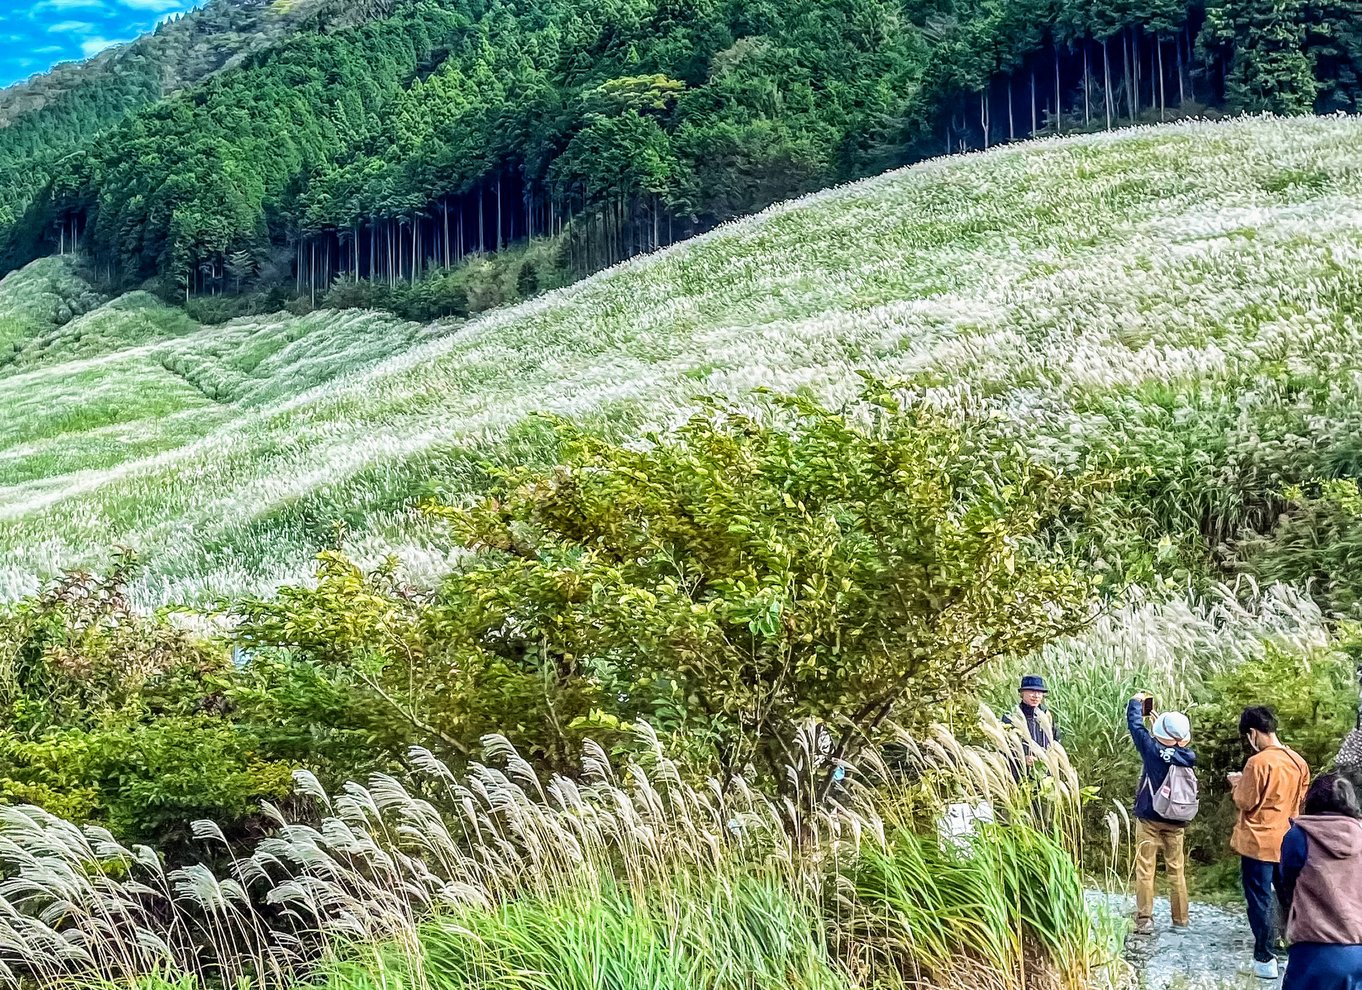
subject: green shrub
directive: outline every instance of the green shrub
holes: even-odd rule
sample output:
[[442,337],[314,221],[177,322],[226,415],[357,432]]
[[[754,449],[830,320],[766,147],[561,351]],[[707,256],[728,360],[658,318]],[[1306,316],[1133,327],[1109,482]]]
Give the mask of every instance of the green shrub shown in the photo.
[[193,818],[215,818],[231,829],[258,810],[259,798],[279,799],[290,793],[293,764],[270,755],[250,726],[232,722],[226,692],[235,677],[224,646],[191,633],[169,617],[140,615],[126,601],[124,588],[138,561],[124,552],[105,576],[72,572],[31,597],[0,611],[0,700],[6,723],[0,734],[0,801],[33,803],[78,822],[105,824],[126,836],[180,846]]
[[0,610],[0,704],[7,712],[8,727],[32,735],[48,729],[100,725],[109,714],[137,711],[146,703],[158,681],[190,671],[195,678],[210,677],[229,668],[225,648],[194,635],[167,618],[141,615],[133,610],[124,594],[125,583],[138,565],[134,555],[124,553],[105,576],[73,571],[38,593]]
[[467,270],[462,267],[437,272],[426,278],[409,285],[399,285],[392,291],[387,306],[399,315],[416,322],[427,322],[452,316],[459,317],[467,316],[470,311]]
[[191,318],[202,324],[213,325],[221,324],[237,318],[260,315],[276,311],[280,307],[271,296],[262,292],[241,294],[226,294],[211,296],[196,296],[185,302],[182,298],[178,300]]
[[513,669],[545,669],[556,683],[601,680],[624,713],[710,741],[722,775],[754,761],[779,781],[797,725],[809,718],[835,728],[834,756],[848,755],[889,719],[935,720],[948,704],[968,698],[972,675],[997,657],[1027,652],[1085,622],[1092,585],[1050,539],[1104,490],[1106,478],[1061,476],[969,425],[959,428],[926,404],[901,398],[872,381],[855,410],[833,411],[812,400],[784,398],[766,421],[714,407],[643,449],[612,444],[560,423],[561,466],[502,472],[494,494],[470,509],[447,512],[460,539],[477,555],[445,584],[435,617],[443,637]]
[[[322,553],[314,586],[282,588],[274,598],[241,601],[231,606],[240,641],[272,658],[252,676],[265,678],[252,688],[238,687],[232,697],[244,701],[253,718],[271,720],[287,733],[299,725],[315,726],[307,735],[278,745],[314,745],[326,739],[321,751],[338,774],[394,759],[414,744],[427,745],[454,762],[469,757],[487,733],[502,733],[534,760],[553,769],[565,769],[584,733],[576,724],[606,702],[601,685],[585,673],[534,651],[481,648],[468,624],[481,621],[457,598],[428,599],[411,596],[395,579],[394,561],[366,573],[336,551]],[[347,720],[344,732],[334,728],[342,714]]]
[[338,279],[324,296],[320,304],[322,308],[335,309],[379,309],[389,307],[392,303],[392,290],[383,283],[366,280],[357,280],[347,275]]
[[[523,247],[511,248],[492,254],[473,254],[453,267],[436,270],[415,281],[400,281],[393,285],[343,276],[332,285],[319,304],[324,309],[385,309],[414,322],[425,323],[452,317],[461,318],[531,298],[541,292],[566,284],[568,277],[557,241],[539,241]],[[293,305],[304,311],[312,306],[305,297]]]
[[263,758],[251,733],[218,718],[174,716],[159,718],[147,724],[118,724],[90,729],[53,729],[36,739],[24,739],[9,731],[0,733],[0,799],[8,803],[31,803],[72,821],[105,825],[124,839],[156,842],[174,852],[190,840],[190,822],[206,818],[225,823],[229,831],[259,810],[259,799],[282,800],[292,792],[292,765]]

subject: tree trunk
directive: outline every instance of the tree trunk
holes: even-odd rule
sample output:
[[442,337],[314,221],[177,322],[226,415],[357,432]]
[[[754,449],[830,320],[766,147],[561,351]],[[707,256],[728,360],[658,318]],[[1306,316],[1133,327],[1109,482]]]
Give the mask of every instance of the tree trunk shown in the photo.
[[446,198],[443,204],[443,233],[444,237],[443,246],[443,252],[444,266],[447,270],[451,265],[450,236],[450,231],[448,209],[448,201]]
[[1186,56],[1187,62],[1186,66],[1190,91],[1190,97],[1194,103],[1197,99],[1193,69],[1196,57],[1195,48],[1195,41],[1189,20],[1186,26]]
[[1106,128],[1109,132],[1112,127],[1112,118],[1113,104],[1111,90],[1111,79],[1109,59],[1109,39],[1104,39],[1102,43],[1103,49],[1104,89],[1104,97],[1106,121]]
[[1013,99],[1013,81],[1010,73],[1007,79],[1008,122],[1009,132],[1009,141],[1015,140],[1015,129]]
[[1031,72],[1031,136],[1034,137],[1038,130],[1038,124],[1037,101],[1035,72],[1033,68]]
[[1131,61],[1130,28],[1123,35],[1123,45],[1124,63],[1123,67],[1126,83],[1126,95],[1129,117],[1132,124],[1136,122],[1137,113],[1134,89],[1134,79]]
[[480,189],[478,207],[479,249],[479,253],[485,253],[486,249],[485,230],[485,190]]
[[1057,133],[1062,134],[1062,98],[1060,76],[1060,51],[1056,45],[1055,58],[1055,124]]
[[1090,91],[1091,81],[1088,42],[1085,38],[1083,45],[1083,57],[1084,61],[1083,72],[1084,116],[1084,123],[1086,129],[1090,124]]
[[1158,38],[1159,54],[1159,120],[1166,120],[1167,106],[1165,102],[1165,94],[1163,94],[1163,38]]
[[1142,86],[1143,82],[1141,33],[1137,25],[1132,30],[1132,39],[1135,107],[1137,116],[1142,105]]
[[503,239],[503,208],[502,185],[502,179],[499,175],[497,182],[497,251],[502,250],[504,242]]
[[989,127],[987,97],[986,90],[980,90],[980,120],[983,139],[983,146],[985,150],[989,147]]
[[1185,97],[1183,71],[1182,42],[1180,33],[1175,36],[1176,54],[1176,63],[1178,82],[1178,96],[1180,109],[1185,103]]

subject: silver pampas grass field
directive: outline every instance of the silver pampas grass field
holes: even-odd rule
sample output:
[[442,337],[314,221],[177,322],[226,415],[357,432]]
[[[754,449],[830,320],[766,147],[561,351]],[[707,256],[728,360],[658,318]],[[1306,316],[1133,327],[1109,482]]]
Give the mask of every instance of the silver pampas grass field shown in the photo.
[[[215,327],[186,326],[144,298],[87,313],[73,342],[56,333],[29,363],[0,367],[0,596],[15,598],[66,567],[98,562],[109,545],[136,545],[150,563],[136,590],[146,604],[265,592],[281,582],[305,579],[320,539],[315,519],[351,518],[353,555],[372,560],[395,548],[417,580],[447,568],[447,553],[410,503],[421,484],[438,482],[454,499],[477,485],[479,461],[522,462],[546,456],[546,438],[528,423],[533,412],[561,413],[619,439],[679,421],[707,393],[747,402],[752,387],[814,391],[834,401],[857,390],[860,369],[887,378],[926,374],[942,406],[983,404],[1061,466],[1100,456],[1125,464],[1159,465],[1177,479],[1161,508],[1191,520],[1246,511],[1236,472],[1324,447],[1357,432],[1358,327],[1355,308],[1362,251],[1362,122],[1345,117],[1197,122],[1017,145],[921,165],[789,203],[527,303],[465,322],[416,327],[375,312],[282,314]],[[0,286],[0,337],[44,333],[29,325],[64,295],[89,306],[74,275],[47,261]]]

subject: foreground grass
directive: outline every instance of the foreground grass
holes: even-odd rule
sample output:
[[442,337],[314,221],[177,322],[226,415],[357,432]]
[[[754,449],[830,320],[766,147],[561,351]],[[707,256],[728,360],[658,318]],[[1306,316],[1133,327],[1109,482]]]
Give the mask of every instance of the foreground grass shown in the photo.
[[[61,567],[89,561],[114,542],[138,546],[154,564],[139,591],[145,601],[196,600],[215,593],[260,592],[301,576],[337,518],[350,523],[361,558],[398,548],[417,578],[445,565],[411,504],[430,477],[452,496],[479,485],[479,460],[522,460],[550,453],[526,417],[553,410],[622,436],[675,420],[701,392],[743,396],[754,385],[848,395],[861,368],[886,376],[931,372],[943,403],[986,408],[1016,425],[1061,465],[1100,459],[1157,468],[1150,508],[1195,527],[1206,517],[1232,521],[1284,465],[1293,477],[1356,457],[1358,402],[1340,383],[1361,370],[1355,313],[1362,294],[1362,122],[1340,119],[1193,124],[1008,147],[982,155],[926,164],[785,206],[527,304],[456,326],[416,329],[375,315],[272,319],[169,337],[163,344],[114,351],[95,365],[55,364],[0,380],[0,410],[18,408],[28,396],[54,395],[0,442],[0,593],[13,596]],[[161,408],[111,421],[72,410],[93,375],[110,396],[162,394]]]
[[[79,829],[33,808],[0,807],[0,860],[7,908],[0,915],[0,979],[37,990],[108,984],[190,988],[218,984],[267,988],[466,990],[617,987],[845,990],[862,987],[1089,987],[1119,978],[1111,934],[1088,915],[1072,843],[1062,828],[1042,833],[1029,820],[1031,798],[1015,791],[1003,749],[965,747],[945,732],[921,745],[902,737],[906,761],[894,772],[872,757],[832,804],[810,808],[798,796],[820,771],[807,751],[790,779],[802,782],[790,800],[761,797],[742,780],[690,785],[641,726],[633,759],[617,767],[588,744],[580,778],[540,782],[504,740],[489,739],[491,762],[460,779],[426,753],[416,750],[409,784],[384,776],[329,798],[306,772],[298,774],[299,796],[318,817],[293,821],[279,814],[271,835],[235,856],[225,869],[209,860],[169,872],[146,847],[125,848],[101,828]],[[986,827],[963,847],[939,838],[934,826],[947,801],[987,798],[1011,809],[1009,825]],[[1063,761],[1055,761],[1052,813],[1071,823],[1076,784]],[[222,833],[211,823],[194,825],[207,853],[220,848]]]
[[430,920],[417,930],[414,944],[389,943],[353,952],[327,966],[314,986],[328,990],[369,990],[380,987],[425,987],[436,990],[494,987],[522,990],[594,990],[601,987],[690,990],[697,987],[745,987],[754,990],[843,990],[852,986],[851,976],[835,963],[824,948],[818,903],[801,899],[778,880],[739,875],[719,881],[677,875],[643,898],[615,889],[583,889],[552,898],[518,900],[493,909],[471,909]]

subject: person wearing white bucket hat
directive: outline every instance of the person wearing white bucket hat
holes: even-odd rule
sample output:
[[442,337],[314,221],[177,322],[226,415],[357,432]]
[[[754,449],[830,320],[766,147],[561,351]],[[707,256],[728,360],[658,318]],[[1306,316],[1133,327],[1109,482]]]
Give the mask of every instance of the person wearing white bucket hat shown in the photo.
[[1162,854],[1169,883],[1172,925],[1183,929],[1190,924],[1185,867],[1184,830],[1199,808],[1194,770],[1196,755],[1189,747],[1192,726],[1185,713],[1165,711],[1154,720],[1152,731],[1145,726],[1146,694],[1137,694],[1127,706],[1127,725],[1143,765],[1135,797],[1136,841],[1135,883],[1136,891],[1136,934],[1154,933],[1153,906],[1157,860]]
[[1189,717],[1180,712],[1167,712],[1158,716],[1151,729],[1152,735],[1157,739],[1172,741],[1175,745],[1179,742],[1184,744],[1191,740],[1191,727]]

